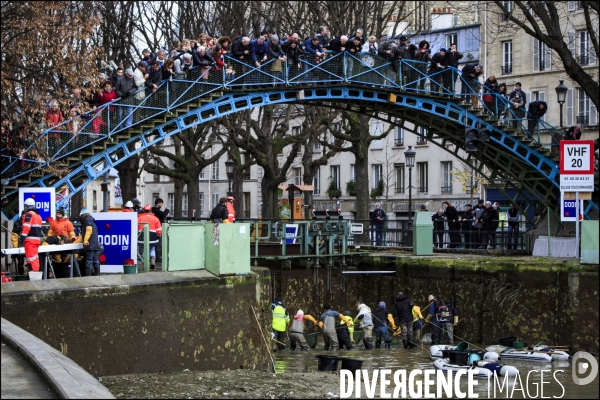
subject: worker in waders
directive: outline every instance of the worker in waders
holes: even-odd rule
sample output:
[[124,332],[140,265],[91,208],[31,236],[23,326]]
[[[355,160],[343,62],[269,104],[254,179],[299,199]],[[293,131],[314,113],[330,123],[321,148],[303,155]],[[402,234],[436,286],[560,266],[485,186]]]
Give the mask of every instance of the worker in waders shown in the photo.
[[290,330],[289,334],[291,342],[291,350],[295,350],[298,345],[302,351],[308,351],[308,346],[304,336],[305,321],[310,321],[316,326],[318,326],[318,322],[311,315],[305,314],[302,310],[298,310],[292,321]]
[[336,329],[336,319],[338,318],[347,323],[352,320],[346,317],[338,312],[331,309],[331,305],[327,303],[324,306],[325,312],[321,316],[319,321],[319,325],[323,332],[324,340],[325,344],[324,349],[333,351],[337,350],[339,346]]
[[281,350],[285,349],[284,338],[284,333],[286,332],[286,328],[290,320],[287,310],[283,306],[282,299],[276,298],[271,307],[273,315],[272,326],[273,331],[275,338],[279,343],[277,343],[277,347],[272,350]]
[[373,325],[371,309],[361,300],[357,300],[356,305],[358,314],[354,321],[355,325],[359,322],[362,329],[363,335],[363,342],[366,350],[372,350],[372,339]]
[[24,203],[24,211],[26,211],[22,218],[22,223],[21,238],[19,245],[23,245],[25,249],[25,262],[29,269],[36,272],[40,272],[40,264],[38,251],[42,241],[42,219],[35,207],[35,202],[33,198],[27,198]]
[[398,324],[400,325],[402,332],[402,340],[404,348],[406,349],[410,347],[411,349],[415,347],[413,336],[413,314],[412,309],[414,306],[413,300],[401,292],[398,292],[395,304],[395,311],[398,318]]
[[442,306],[442,302],[434,297],[433,295],[429,295],[428,300],[430,303],[429,310],[429,314],[426,319],[426,322],[429,322],[431,327],[431,333],[432,345],[440,345],[442,342],[442,326],[448,319],[440,314],[440,307]]
[[344,314],[345,317],[348,317],[349,322],[345,322],[344,320],[340,321],[339,325],[336,331],[340,349],[344,349],[345,346],[347,350],[353,349],[352,342],[353,342],[354,324],[352,320],[350,311],[345,311]]
[[423,325],[421,321],[423,320],[423,317],[421,313],[420,307],[415,305],[412,309],[413,323],[413,341],[415,345],[419,345],[421,338],[421,334]]
[[383,338],[385,348],[388,349],[391,347],[391,339],[389,331],[387,327],[387,322],[389,321],[393,331],[397,330],[393,317],[391,313],[386,307],[385,302],[381,301],[379,304],[378,310],[373,314],[374,320],[374,328],[376,335],[376,348],[380,348],[381,343]]

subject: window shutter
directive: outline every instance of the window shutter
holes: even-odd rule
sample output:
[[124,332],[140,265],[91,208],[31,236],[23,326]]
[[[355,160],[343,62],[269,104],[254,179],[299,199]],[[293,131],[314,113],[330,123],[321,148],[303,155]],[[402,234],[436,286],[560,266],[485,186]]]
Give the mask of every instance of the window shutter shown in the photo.
[[588,43],[589,65],[595,64],[596,62],[596,55],[594,47],[592,42],[591,39],[588,39]]
[[597,110],[596,106],[591,103],[590,104],[589,124],[589,126],[594,126],[598,124],[598,117]]
[[533,71],[539,71],[539,41],[535,38],[533,38]]
[[574,125],[573,121],[574,119],[574,89],[570,88],[567,93],[566,100],[566,127],[570,127]]
[[575,31],[568,31],[568,48],[571,53],[574,58],[575,56]]
[[[539,92],[538,96],[540,101],[544,101],[545,102],[546,100],[545,93],[546,95],[545,91],[539,91],[538,94]],[[545,117],[547,114],[547,113],[540,119],[545,121]]]
[[545,43],[544,45],[545,55],[545,62],[544,69],[546,70],[550,70],[551,68],[552,53],[552,49],[548,47]]
[[576,2],[574,1],[568,1],[568,11],[575,11],[576,9]]

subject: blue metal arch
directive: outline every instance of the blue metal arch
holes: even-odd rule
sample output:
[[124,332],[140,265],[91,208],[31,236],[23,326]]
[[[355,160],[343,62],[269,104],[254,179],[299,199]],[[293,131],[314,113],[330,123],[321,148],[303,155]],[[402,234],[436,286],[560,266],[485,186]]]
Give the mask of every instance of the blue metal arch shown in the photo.
[[[298,90],[282,89],[283,90],[248,93],[230,93],[212,102],[153,128],[124,142],[116,144],[100,154],[85,161],[67,175],[50,186],[58,187],[66,185],[70,188],[70,194],[62,200],[61,204],[86,186],[89,181],[96,179],[111,168],[133,155],[179,132],[210,120],[257,107],[296,102]],[[360,87],[323,87],[304,90],[303,102],[342,100],[346,102],[359,102],[367,108],[370,102],[423,111],[448,120],[465,127],[475,127],[481,124],[495,133],[491,138],[499,147],[517,157],[523,162],[536,170],[557,187],[556,181],[558,170],[556,163],[485,121],[452,102],[444,102],[402,93],[396,93],[396,101],[392,102],[388,101],[389,91]],[[49,186],[45,183],[53,176],[48,175],[26,186]],[[88,181],[78,185],[73,182],[77,178],[81,178],[84,173]],[[132,143],[140,143],[139,147],[133,148]]]

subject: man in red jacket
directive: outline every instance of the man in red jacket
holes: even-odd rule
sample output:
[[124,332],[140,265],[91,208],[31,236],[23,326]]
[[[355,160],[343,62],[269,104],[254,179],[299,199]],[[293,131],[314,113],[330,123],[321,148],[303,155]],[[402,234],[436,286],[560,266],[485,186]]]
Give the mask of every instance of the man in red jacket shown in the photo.
[[226,204],[228,215],[228,219],[230,223],[234,223],[235,221],[235,199],[231,196],[230,195],[227,199],[227,203]]
[[33,198],[27,198],[24,203],[25,214],[22,218],[22,226],[21,237],[19,245],[23,244],[25,251],[25,260],[32,270],[38,272],[40,269],[40,265],[38,251],[42,238],[42,233],[41,229],[42,225],[42,220],[35,207],[35,202]]
[[[162,227],[159,220],[154,215],[152,212],[152,208],[150,204],[146,204],[142,211],[138,217],[138,232],[140,232],[138,238],[138,244],[144,245],[143,238],[142,231],[144,227],[144,223],[148,223],[148,227],[150,234],[149,240],[150,250],[150,255],[151,269],[155,269],[156,253],[156,246],[158,242],[159,238],[162,234]],[[143,250],[142,252],[142,258],[143,256]]]

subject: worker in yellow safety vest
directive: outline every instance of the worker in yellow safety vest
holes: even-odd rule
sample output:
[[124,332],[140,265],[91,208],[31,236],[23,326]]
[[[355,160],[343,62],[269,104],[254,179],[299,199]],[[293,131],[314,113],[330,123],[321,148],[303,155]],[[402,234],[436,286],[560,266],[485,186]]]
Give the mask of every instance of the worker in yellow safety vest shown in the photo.
[[275,298],[275,301],[272,303],[271,308],[273,315],[272,325],[273,333],[272,338],[277,340],[277,347],[272,349],[274,350],[278,349],[281,350],[285,349],[284,338],[284,334],[290,321],[289,315],[282,302],[280,298]]

